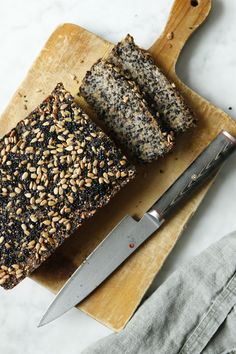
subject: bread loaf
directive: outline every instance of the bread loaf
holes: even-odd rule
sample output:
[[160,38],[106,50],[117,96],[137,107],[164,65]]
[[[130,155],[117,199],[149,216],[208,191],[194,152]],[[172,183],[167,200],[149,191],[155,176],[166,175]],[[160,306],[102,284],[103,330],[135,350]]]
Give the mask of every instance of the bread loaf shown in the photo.
[[41,104],[26,118],[0,140],[0,285],[7,289],[11,288],[28,275],[53,253],[57,247],[81,225],[84,221],[92,216],[98,208],[105,206],[113,195],[121,189],[134,175],[134,167],[128,163],[127,159],[104,132],[96,126],[74,101],[70,93],[65,90],[62,84],[58,84],[49,97]]

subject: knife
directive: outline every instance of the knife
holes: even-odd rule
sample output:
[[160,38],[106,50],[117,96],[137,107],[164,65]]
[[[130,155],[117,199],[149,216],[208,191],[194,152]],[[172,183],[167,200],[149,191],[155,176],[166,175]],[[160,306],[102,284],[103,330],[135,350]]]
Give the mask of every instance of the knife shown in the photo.
[[226,159],[234,150],[236,146],[236,139],[226,131],[223,130],[191,164],[160,198],[143,216],[138,222],[132,216],[125,216],[120,222],[84,261],[72,275],[59,292],[39,323],[38,327],[42,326],[56,319],[79,303],[84,299],[94,290],[118,267],[145,241],[158,229],[171,214],[180,202],[189,197],[204,181],[215,173]]

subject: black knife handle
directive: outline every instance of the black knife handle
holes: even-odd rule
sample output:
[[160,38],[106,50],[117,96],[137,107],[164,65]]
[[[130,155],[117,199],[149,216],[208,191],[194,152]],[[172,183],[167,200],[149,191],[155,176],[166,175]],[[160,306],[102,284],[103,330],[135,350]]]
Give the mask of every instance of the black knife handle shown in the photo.
[[203,184],[206,179],[214,174],[218,170],[220,166],[233,151],[236,147],[236,139],[226,131],[222,131],[207,147],[191,164],[169,188],[161,197],[148,211],[149,214],[160,220],[164,221],[164,220],[180,202],[186,198],[196,190],[196,188]]

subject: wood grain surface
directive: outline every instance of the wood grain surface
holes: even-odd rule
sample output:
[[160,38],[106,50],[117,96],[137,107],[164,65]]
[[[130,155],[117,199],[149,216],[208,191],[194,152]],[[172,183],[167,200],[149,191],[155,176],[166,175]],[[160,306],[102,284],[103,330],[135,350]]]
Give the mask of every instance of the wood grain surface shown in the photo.
[[[56,293],[76,268],[116,224],[123,217],[128,214],[139,218],[157,199],[222,129],[226,129],[232,134],[236,134],[236,124],[229,116],[193,92],[178,79],[175,72],[175,65],[182,48],[190,35],[206,18],[210,10],[211,0],[199,0],[197,6],[192,6],[197,1],[185,0],[175,0],[166,28],[162,35],[153,45],[150,50],[156,61],[168,76],[177,86],[198,116],[198,128],[178,137],[174,151],[168,157],[146,166],[137,166],[138,172],[137,178],[121,191],[108,206],[98,212],[92,219],[88,221],[57,250],[54,255],[31,275],[34,280]],[[151,283],[158,272],[180,236],[189,220],[198,207],[211,184],[210,181],[180,210],[111,276],[79,306],[80,309],[104,324],[116,331],[121,330],[133,314]],[[1,118],[0,131],[1,136],[12,128],[44,99],[58,82],[63,82],[66,88],[76,95],[79,89],[79,84],[86,72],[97,59],[107,54],[113,45],[78,26],[70,24],[63,24],[53,33],[30,70],[26,78],[14,96]],[[82,100],[81,104],[87,112],[90,111]],[[28,101],[26,108],[24,101],[24,94]]]

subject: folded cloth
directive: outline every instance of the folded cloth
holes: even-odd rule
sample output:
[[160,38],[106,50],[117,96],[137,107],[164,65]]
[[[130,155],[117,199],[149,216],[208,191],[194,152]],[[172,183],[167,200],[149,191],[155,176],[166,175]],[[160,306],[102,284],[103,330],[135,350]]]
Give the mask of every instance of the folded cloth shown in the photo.
[[212,245],[186,265],[173,273],[142,305],[127,325],[124,330],[117,334],[113,334],[99,341],[85,350],[82,354],[176,354],[197,354],[201,353],[208,354],[236,354],[236,232],[233,232]]

